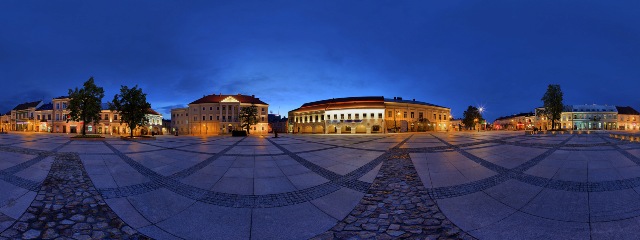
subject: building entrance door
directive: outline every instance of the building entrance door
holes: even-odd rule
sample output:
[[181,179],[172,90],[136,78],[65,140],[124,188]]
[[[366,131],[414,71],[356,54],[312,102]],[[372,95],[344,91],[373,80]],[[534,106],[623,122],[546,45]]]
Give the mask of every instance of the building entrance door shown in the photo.
[[71,126],[70,129],[70,133],[77,133],[77,127],[75,126]]

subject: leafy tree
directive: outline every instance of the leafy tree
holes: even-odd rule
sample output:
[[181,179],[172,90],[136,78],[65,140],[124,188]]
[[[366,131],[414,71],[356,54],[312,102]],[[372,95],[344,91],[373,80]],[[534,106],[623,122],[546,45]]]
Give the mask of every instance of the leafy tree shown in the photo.
[[70,112],[67,122],[71,120],[78,122],[79,121],[83,121],[82,131],[82,135],[86,135],[86,126],[94,122],[98,122],[100,120],[101,106],[101,102],[104,95],[104,89],[95,85],[93,76],[91,77],[84,83],[82,88],[69,89],[68,93],[70,100],[68,108]]
[[148,123],[148,119],[146,117],[146,110],[150,109],[151,105],[147,102],[145,93],[137,85],[132,88],[125,86],[121,86],[120,93],[115,95],[112,102],[109,103],[109,110],[119,112],[120,116],[120,123],[126,123],[130,130],[130,136],[133,137],[133,130],[139,126],[142,126]]
[[242,107],[241,112],[240,110],[239,117],[240,119],[242,124],[242,128],[246,128],[247,132],[247,134],[249,134],[251,126],[257,124],[258,120],[258,111],[256,106],[252,103],[252,105],[247,107]]
[[551,120],[552,126],[552,130],[556,129],[555,128],[555,121],[560,119],[564,107],[563,102],[563,94],[560,85],[554,84],[549,84],[547,90],[541,100],[543,101],[545,109],[543,113],[547,118]]
[[475,126],[475,123],[478,122],[478,123],[483,121],[482,115],[477,107],[469,106],[468,106],[467,110],[463,112],[463,118],[462,123],[468,128],[466,129],[471,129],[471,126]]

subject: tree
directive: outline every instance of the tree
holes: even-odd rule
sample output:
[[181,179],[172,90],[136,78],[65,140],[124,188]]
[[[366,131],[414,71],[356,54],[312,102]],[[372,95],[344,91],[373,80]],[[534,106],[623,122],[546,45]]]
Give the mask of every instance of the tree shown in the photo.
[[480,122],[484,120],[478,108],[472,106],[468,106],[467,110],[463,112],[463,119],[462,121],[465,126],[470,130],[471,126],[475,126],[475,122]]
[[101,102],[104,95],[104,89],[95,85],[93,77],[90,77],[83,85],[81,89],[76,88],[74,89],[69,89],[68,93],[70,100],[68,108],[70,112],[67,122],[71,120],[78,122],[79,121],[83,121],[82,130],[82,136],[86,135],[86,126],[94,122],[98,122],[100,120],[101,106]]
[[251,126],[257,124],[258,120],[258,111],[256,106],[252,103],[252,105],[247,107],[242,107],[241,112],[240,110],[239,117],[241,121],[242,127],[242,128],[246,128],[247,132],[247,134],[249,134]]
[[132,88],[125,86],[121,86],[120,93],[115,95],[112,102],[109,103],[109,110],[119,112],[120,116],[120,123],[126,123],[130,130],[130,137],[133,137],[133,130],[139,126],[143,126],[149,122],[145,115],[147,110],[151,108],[151,105],[147,102],[145,93],[137,85]]
[[555,121],[560,119],[564,107],[563,102],[563,94],[560,85],[554,84],[549,84],[547,90],[541,100],[543,101],[545,109],[543,113],[547,118],[551,120],[552,126],[552,130],[556,129],[555,128]]

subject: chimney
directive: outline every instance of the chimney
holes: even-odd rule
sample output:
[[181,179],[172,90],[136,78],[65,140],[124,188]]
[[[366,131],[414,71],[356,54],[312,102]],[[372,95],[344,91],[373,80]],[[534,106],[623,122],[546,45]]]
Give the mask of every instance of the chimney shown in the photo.
[[394,97],[394,100],[398,99],[396,98],[398,97]]
[[255,95],[251,95],[252,98],[255,98]]
[[415,98],[413,100],[415,103]]
[[398,100],[402,100],[402,97],[398,97]]

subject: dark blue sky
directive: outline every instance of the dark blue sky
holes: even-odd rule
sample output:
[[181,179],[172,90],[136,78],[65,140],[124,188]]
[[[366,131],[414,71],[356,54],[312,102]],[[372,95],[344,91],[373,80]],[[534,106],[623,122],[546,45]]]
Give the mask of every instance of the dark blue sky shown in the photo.
[[380,95],[425,101],[452,108],[454,117],[460,117],[468,105],[484,105],[487,119],[531,110],[541,104],[540,99],[549,83],[561,84],[567,104],[599,104],[640,106],[640,1],[386,1],[160,1],[0,1],[0,111],[6,112],[21,102],[66,95],[69,88],[79,86],[92,75],[106,91],[105,101],[110,101],[121,85],[139,85],[147,92],[149,102],[167,118],[170,108],[183,105],[209,93],[254,94],[271,105],[272,111],[284,114],[306,102],[336,97]]

